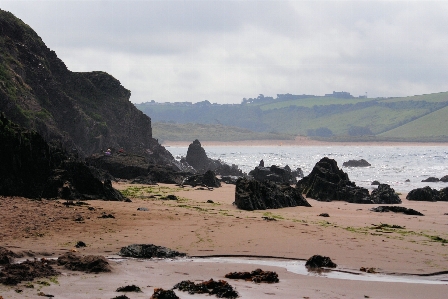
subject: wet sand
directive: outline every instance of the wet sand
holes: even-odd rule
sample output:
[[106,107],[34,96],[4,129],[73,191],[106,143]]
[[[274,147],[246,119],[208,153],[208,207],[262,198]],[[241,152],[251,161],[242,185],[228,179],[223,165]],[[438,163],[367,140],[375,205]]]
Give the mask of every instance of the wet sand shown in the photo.
[[[160,184],[156,186],[131,185],[116,182],[115,187],[119,189],[133,188],[132,203],[96,201],[90,201],[88,206],[65,206],[63,201],[32,201],[21,198],[1,198],[0,246],[30,255],[55,257],[64,252],[75,250],[82,254],[96,254],[114,257],[121,247],[136,243],[150,243],[185,252],[191,256],[234,255],[241,256],[264,256],[305,260],[315,254],[329,256],[342,271],[358,272],[361,267],[374,268],[378,275],[397,273],[428,274],[448,270],[448,245],[439,241],[448,237],[448,202],[408,202],[402,194],[403,206],[422,212],[426,216],[410,216],[402,214],[370,212],[371,205],[360,205],[337,202],[326,203],[308,199],[312,207],[299,207],[261,211],[240,211],[234,205],[234,185],[225,185],[212,191]],[[66,271],[57,279],[59,284],[52,283],[48,286],[36,285],[34,290],[18,286],[24,291],[20,294],[14,291],[17,287],[0,286],[0,295],[5,298],[36,298],[37,289],[56,298],[112,298],[119,295],[114,289],[129,284],[136,284],[142,288],[143,293],[127,293],[129,298],[149,298],[155,287],[170,288],[182,280],[201,281],[211,279],[223,279],[226,273],[236,271],[250,271],[260,268],[277,272],[281,281],[277,284],[256,284],[249,282],[228,280],[244,298],[368,298],[446,298],[448,283],[440,285],[390,282],[356,281],[296,274],[277,266],[264,266],[183,261],[179,262],[123,260],[111,259],[113,272],[108,274],[88,274]],[[179,201],[160,200],[158,195],[178,195]],[[398,225],[404,229],[378,228],[381,224]],[[87,247],[74,249],[77,240],[85,242]],[[193,298],[186,293],[176,292],[180,298]],[[262,216],[274,217],[277,221],[265,221]],[[97,218],[111,213],[115,218]],[[320,213],[328,213],[331,217],[320,217]],[[138,211],[138,207],[145,207],[149,211]],[[195,295],[194,298],[209,297],[204,295]],[[446,275],[436,279],[448,279]]]

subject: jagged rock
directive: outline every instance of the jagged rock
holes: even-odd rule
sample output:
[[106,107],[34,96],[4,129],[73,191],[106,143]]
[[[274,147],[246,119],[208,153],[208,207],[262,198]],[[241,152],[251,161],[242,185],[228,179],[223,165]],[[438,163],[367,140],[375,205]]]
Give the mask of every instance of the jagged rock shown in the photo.
[[321,201],[331,201],[336,200],[345,201],[353,203],[372,203],[368,190],[361,187],[357,187],[355,183],[350,181],[347,174],[338,168],[336,161],[327,157],[324,157],[316,164],[310,174],[298,182],[296,186],[298,190],[307,195],[305,196]]
[[183,257],[187,254],[175,251],[168,248],[151,244],[133,244],[128,246],[120,248],[118,255],[127,257],[142,258],[154,258],[152,257],[161,258],[166,258]]
[[165,290],[161,288],[155,288],[154,291],[153,295],[149,298],[152,299],[179,299],[179,298],[175,293],[173,290]]
[[310,258],[307,261],[305,265],[308,268],[320,268],[324,267],[329,268],[335,268],[338,266],[328,257],[319,255],[315,255]]
[[142,292],[140,287],[139,287],[135,285],[129,285],[121,287],[120,287],[116,289],[116,292]]
[[234,279],[243,279],[247,281],[252,281],[258,283],[264,282],[271,283],[277,283],[279,282],[278,275],[276,272],[270,271],[264,271],[260,269],[257,269],[251,272],[232,272],[225,275],[225,278]]
[[1,268],[0,273],[0,283],[7,285],[16,285],[23,281],[31,281],[35,278],[48,277],[56,276],[61,273],[53,268],[51,264],[54,263],[53,261],[44,259],[32,261],[27,260],[18,264],[8,264]]
[[269,167],[258,166],[248,173],[256,180],[261,181],[265,181],[267,180],[279,183],[286,183],[293,184],[297,183],[297,177],[303,177],[303,171],[299,168],[293,172],[287,164],[285,167],[280,167],[275,165],[271,165],[273,166]]
[[441,178],[440,179],[441,182],[448,182],[448,175],[446,175]]
[[182,185],[189,185],[194,187],[198,186],[213,187],[211,188],[217,187],[221,187],[221,183],[220,182],[216,177],[214,172],[210,170],[208,170],[202,175],[200,174],[192,175],[186,178],[182,183]]
[[219,160],[215,160],[208,158],[206,153],[200,142],[196,139],[189,145],[185,159],[186,162],[191,166],[199,173],[204,173],[209,170],[214,171],[216,175],[233,176],[244,176],[243,172],[235,165],[229,165]]
[[350,160],[343,163],[343,166],[346,167],[367,167],[372,165],[364,159],[359,159],[361,160]]
[[424,216],[423,214],[413,209],[397,206],[379,206],[377,207],[369,209],[374,212],[387,212],[402,213],[407,215],[411,215]]
[[0,246],[0,265],[2,265],[11,264],[14,260],[14,258],[18,257],[18,255],[11,251],[5,248]]
[[71,252],[68,252],[58,257],[57,263],[64,266],[66,268],[73,271],[81,271],[94,273],[105,272],[111,272],[111,268],[107,259],[103,256],[96,256],[92,255],[82,256],[78,256]]
[[413,201],[425,201],[434,202],[438,200],[439,198],[439,193],[440,192],[435,189],[433,189],[428,186],[426,186],[426,187],[414,189],[410,191],[406,197],[406,199]]
[[439,182],[440,180],[438,178],[434,177],[428,177],[428,178],[421,181],[422,182]]
[[278,184],[268,181],[262,182],[245,178],[241,178],[236,182],[235,195],[235,204],[239,209],[248,210],[255,210],[274,209],[286,207],[303,206],[310,207],[310,205],[299,191],[298,189],[294,188],[287,184]]
[[402,203],[402,202],[398,195],[393,188],[389,187],[391,186],[387,184],[381,184],[379,185],[378,185],[377,189],[372,190],[371,195],[371,201],[376,204],[398,204]]
[[210,281],[206,281],[199,283],[195,283],[191,281],[183,281],[175,285],[172,289],[178,289],[181,291],[185,291],[191,294],[204,294],[215,295],[219,298],[235,298],[239,297],[238,293],[234,290],[232,286],[223,280],[216,281],[212,279],[208,280]]

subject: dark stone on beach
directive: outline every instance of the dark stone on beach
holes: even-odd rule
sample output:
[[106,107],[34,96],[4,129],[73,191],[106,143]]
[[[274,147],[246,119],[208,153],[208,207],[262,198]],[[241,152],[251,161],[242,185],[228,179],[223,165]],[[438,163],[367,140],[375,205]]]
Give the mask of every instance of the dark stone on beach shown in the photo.
[[102,215],[97,218],[102,218],[106,219],[109,218],[113,219],[116,217],[111,214],[103,213]]
[[178,200],[177,196],[170,194],[172,195],[168,195],[164,197],[161,197],[162,200]]
[[274,165],[270,167],[258,166],[254,169],[248,173],[256,180],[261,181],[267,181],[267,180],[278,183],[286,183],[293,184],[297,183],[297,177],[303,177],[303,171],[299,168],[293,172],[287,164],[285,167],[281,167]]
[[118,296],[111,298],[113,299],[131,299],[125,295],[120,295]]
[[149,209],[145,207],[140,207],[136,209],[139,211],[149,211]]
[[128,285],[126,286],[120,287],[116,289],[116,292],[142,292],[140,288],[141,287],[139,287],[135,285]]
[[374,212],[387,212],[402,213],[408,215],[424,216],[425,215],[413,209],[403,207],[399,206],[379,206],[377,207],[371,208],[370,210]]
[[13,263],[14,259],[15,258],[19,256],[15,254],[15,253],[5,248],[0,246],[0,265],[4,265]]
[[126,257],[143,258],[166,258],[185,257],[186,255],[185,253],[181,253],[177,251],[172,250],[168,248],[151,244],[134,244],[121,248],[118,255]]
[[209,187],[214,188],[221,187],[221,183],[220,182],[216,177],[214,172],[210,170],[209,170],[204,173],[205,174],[200,174],[192,175],[186,178],[182,183],[182,185],[189,185],[194,187],[199,186]]
[[448,175],[446,175],[441,178],[440,179],[441,182],[448,182]]
[[307,261],[305,265],[308,268],[320,268],[324,267],[329,268],[335,268],[338,266],[328,257],[319,255],[315,255],[310,258]]
[[347,174],[345,172],[338,168],[336,161],[327,157],[324,157],[316,164],[310,174],[298,182],[296,186],[301,192],[306,194],[306,196],[320,201],[329,201],[338,200],[353,203],[372,203],[369,192],[366,188],[357,187],[355,183],[350,181]]
[[240,296],[233,288],[230,284],[223,280],[216,281],[211,279],[200,283],[195,283],[191,281],[183,281],[175,285],[173,288],[188,292],[190,294],[204,294],[215,295],[219,298],[236,298]]
[[428,178],[421,181],[422,182],[439,182],[440,180],[438,178],[434,177],[428,177]]
[[448,187],[446,187],[439,190],[439,194],[438,201],[448,201]]
[[44,259],[32,261],[28,260],[24,262],[17,264],[10,264],[4,265],[0,272],[0,283],[7,285],[16,285],[23,281],[31,281],[35,278],[49,277],[56,276],[61,273],[57,271],[50,265],[54,262]]
[[235,185],[237,180],[241,177],[239,176],[222,176],[221,178],[221,182],[223,182],[227,184],[233,184]]
[[380,182],[376,180],[372,182],[371,185],[380,185]]
[[372,165],[364,159],[359,159],[361,160],[350,160],[343,163],[343,166],[346,167],[367,167]]
[[96,256],[92,255],[82,256],[77,255],[71,252],[68,252],[58,257],[57,264],[63,266],[67,269],[75,271],[82,271],[92,273],[107,272],[111,272],[111,268],[107,259],[103,256]]
[[161,288],[155,288],[154,291],[153,295],[149,298],[152,299],[180,299],[175,293],[173,290],[165,290]]
[[317,216],[324,217],[330,217],[328,213],[322,213]]
[[244,178],[240,178],[237,182],[235,190],[235,204],[239,209],[248,210],[255,210],[276,209],[286,207],[305,206],[310,207],[310,205],[299,191],[298,189],[294,188],[287,184],[276,184],[269,181],[261,182]]
[[434,202],[438,200],[439,198],[439,193],[440,192],[435,189],[433,189],[428,186],[426,186],[426,187],[414,189],[410,191],[406,197],[406,199],[413,201],[425,201]]
[[85,243],[82,241],[78,241],[75,246],[77,248],[86,247],[87,246],[86,243]]
[[206,203],[212,203],[213,205],[214,201],[212,200],[207,200]]
[[276,272],[270,271],[264,271],[260,269],[257,269],[251,272],[232,272],[225,275],[226,278],[233,279],[243,279],[247,281],[252,281],[256,283],[266,282],[267,283],[277,283],[279,282],[278,275]]
[[405,182],[410,182],[410,179],[406,179]]
[[398,195],[393,188],[389,187],[391,186],[387,184],[380,184],[378,187],[371,192],[371,199],[372,203],[379,204],[398,204],[402,203],[402,202]]

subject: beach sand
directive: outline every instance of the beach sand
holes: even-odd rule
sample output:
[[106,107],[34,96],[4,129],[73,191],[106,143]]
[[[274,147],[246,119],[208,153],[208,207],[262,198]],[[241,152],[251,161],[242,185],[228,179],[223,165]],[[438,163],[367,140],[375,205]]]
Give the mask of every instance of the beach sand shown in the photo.
[[[62,200],[55,201],[5,197],[0,198],[1,219],[0,224],[0,246],[31,256],[44,257],[55,257],[67,251],[77,251],[82,255],[92,254],[110,257],[113,271],[106,274],[88,274],[64,270],[55,283],[45,286],[34,283],[34,288],[0,286],[0,295],[4,298],[35,298],[39,290],[59,298],[112,298],[119,295],[114,289],[134,283],[142,288],[143,293],[127,293],[128,298],[149,298],[156,287],[169,289],[182,280],[202,281],[223,279],[226,273],[237,271],[252,271],[259,268],[278,272],[280,281],[276,284],[256,284],[251,282],[227,280],[244,298],[445,298],[448,290],[448,274],[433,278],[408,276],[412,279],[446,280],[444,284],[362,281],[329,278],[324,274],[295,274],[280,266],[247,264],[242,260],[225,263],[184,259],[179,261],[155,260],[114,259],[121,247],[137,243],[155,244],[183,252],[191,256],[220,256],[224,255],[277,257],[273,261],[281,262],[283,258],[305,260],[316,254],[330,257],[338,266],[338,270],[359,273],[360,267],[375,268],[377,278],[389,274],[428,274],[448,270],[448,247],[437,238],[448,239],[448,202],[408,202],[402,193],[402,206],[420,211],[426,216],[411,216],[393,213],[376,213],[369,210],[373,205],[361,205],[342,202],[319,202],[308,198],[311,207],[299,207],[260,211],[242,211],[233,206],[235,186],[226,184],[211,191],[163,184],[153,186],[135,185],[120,182],[113,185],[121,191],[133,187],[132,202],[87,201],[88,206],[65,206]],[[204,295],[192,295],[176,291],[180,298],[211,298]],[[160,200],[159,195],[176,194],[178,201]],[[398,225],[404,229],[378,228],[381,224]],[[87,244],[86,248],[73,248],[79,240]],[[104,214],[111,214],[116,218],[99,218]],[[265,221],[263,215],[277,220]],[[321,217],[320,213],[328,213],[330,217]],[[149,211],[138,211],[142,206]],[[19,294],[14,291],[18,288],[23,291]]]

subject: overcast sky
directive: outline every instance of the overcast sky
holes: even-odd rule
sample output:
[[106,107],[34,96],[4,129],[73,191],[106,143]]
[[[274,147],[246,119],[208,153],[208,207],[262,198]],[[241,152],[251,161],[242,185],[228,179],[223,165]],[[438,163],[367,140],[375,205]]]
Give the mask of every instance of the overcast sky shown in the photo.
[[180,1],[108,0],[84,1],[0,0],[0,8],[11,12],[34,29],[50,49],[54,50],[71,71],[105,71],[117,78],[132,93],[131,102],[138,103],[154,100],[160,102],[190,101],[195,102],[207,100],[213,103],[240,103],[243,98],[256,97],[260,94],[274,97],[280,93],[324,95],[333,91],[347,91],[356,96],[367,93],[369,97],[403,96],[448,91],[448,1],[249,1],[245,0],[229,1]]

